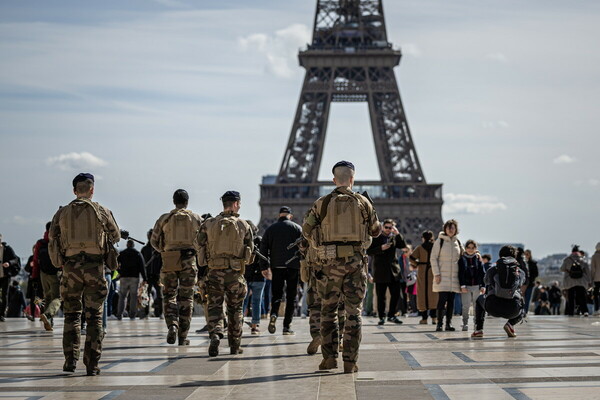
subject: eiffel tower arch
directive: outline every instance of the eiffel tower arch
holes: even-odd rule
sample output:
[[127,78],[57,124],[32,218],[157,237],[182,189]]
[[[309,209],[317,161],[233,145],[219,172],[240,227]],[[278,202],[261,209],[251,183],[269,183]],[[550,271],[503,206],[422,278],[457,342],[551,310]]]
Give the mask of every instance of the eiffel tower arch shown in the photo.
[[427,228],[437,233],[442,226],[442,184],[427,184],[417,155],[405,114],[393,68],[399,65],[401,54],[388,40],[382,0],[318,0],[314,21],[313,38],[307,49],[299,52],[299,62],[306,72],[288,144],[277,176],[265,176],[261,185],[261,221],[259,226],[262,230],[277,218],[279,209],[283,204],[292,207],[297,219],[301,219],[315,199],[330,192],[334,187],[332,182],[318,181],[331,102],[367,102],[381,181],[360,181],[360,160],[353,160],[357,168],[357,180],[354,186],[355,191],[368,191],[373,200],[380,219],[392,218],[398,221],[401,234],[418,245],[421,232]]

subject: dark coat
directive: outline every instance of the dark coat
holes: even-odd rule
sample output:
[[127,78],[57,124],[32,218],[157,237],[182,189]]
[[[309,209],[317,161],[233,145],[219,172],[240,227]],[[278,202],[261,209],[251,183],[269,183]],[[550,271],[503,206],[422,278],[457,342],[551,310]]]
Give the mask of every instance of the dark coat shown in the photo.
[[433,242],[426,242],[416,247],[410,256],[410,260],[412,265],[417,268],[417,307],[419,311],[423,311],[436,309],[438,301],[438,293],[433,291],[433,280],[434,278],[430,261]]
[[527,261],[528,270],[529,274],[529,279],[528,286],[532,288],[535,284],[535,282],[539,275],[539,272],[537,262],[531,259]]
[[[261,260],[256,256],[253,263],[246,266],[245,272],[244,276],[247,282],[263,282],[266,280],[262,274],[262,268],[260,262]],[[260,246],[262,239],[259,235],[254,238],[254,244],[255,248],[260,248]]]
[[146,280],[146,273],[144,265],[144,260],[140,252],[134,248],[128,248],[122,251],[121,251],[118,257],[119,264],[120,266],[118,272],[121,277],[133,277],[138,278],[141,273],[143,280]]
[[5,263],[9,263],[9,267],[5,268],[1,267],[4,271],[4,277],[11,276],[16,276],[20,272],[21,266],[20,258],[16,254],[12,248],[6,242],[2,242],[3,250],[2,259],[0,263],[1,264]]
[[461,257],[458,262],[459,268],[459,280],[460,286],[475,286],[484,287],[484,278],[485,274],[483,264],[477,256],[469,257],[465,253]]
[[162,268],[162,261],[161,254],[156,250],[148,243],[141,249],[141,253],[144,259],[145,265],[146,273],[148,277],[155,277],[159,276]]
[[[373,279],[375,283],[388,283],[398,280],[401,276],[400,266],[396,254],[396,249],[401,249],[406,247],[406,244],[402,235],[397,235],[390,237],[381,234],[381,235],[373,239],[371,245],[367,250],[367,254],[373,256]],[[392,246],[386,250],[382,250],[382,246],[391,240]]]
[[[302,228],[294,222],[284,217],[280,217],[277,222],[268,227],[263,236],[259,251],[265,256],[270,258],[270,266],[271,268],[284,267],[295,269],[300,269],[300,263],[298,258],[286,265],[285,263],[293,257],[298,249],[297,245],[288,251],[287,246],[297,240],[302,234]],[[262,269],[267,269],[269,266],[265,263],[261,263]]]

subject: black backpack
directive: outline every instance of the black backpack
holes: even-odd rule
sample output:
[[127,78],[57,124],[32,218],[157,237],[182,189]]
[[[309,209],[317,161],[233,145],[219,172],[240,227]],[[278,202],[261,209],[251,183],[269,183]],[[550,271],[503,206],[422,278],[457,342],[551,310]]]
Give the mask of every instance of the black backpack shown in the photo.
[[570,278],[575,279],[581,279],[583,276],[583,269],[581,265],[576,261],[574,261],[569,271],[568,271]]
[[40,245],[38,249],[38,261],[40,268],[42,272],[48,275],[57,275],[57,269],[53,265],[50,259],[48,247],[48,241],[44,240],[40,240]]
[[517,262],[506,262],[503,260],[499,260],[496,265],[497,270],[497,274],[495,277],[495,295],[502,298],[512,299],[517,291],[519,291],[519,277],[521,272]]

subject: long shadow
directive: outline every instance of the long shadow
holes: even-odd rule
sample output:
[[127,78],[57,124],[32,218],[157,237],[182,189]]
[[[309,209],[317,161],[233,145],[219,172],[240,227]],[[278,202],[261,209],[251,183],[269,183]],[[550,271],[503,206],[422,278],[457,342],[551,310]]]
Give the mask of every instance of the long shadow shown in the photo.
[[188,382],[179,385],[171,386],[172,388],[181,387],[199,386],[208,387],[231,385],[241,385],[283,381],[303,379],[312,378],[320,376],[325,376],[340,375],[344,372],[330,372],[316,371],[312,373],[283,374],[235,379],[212,380]]

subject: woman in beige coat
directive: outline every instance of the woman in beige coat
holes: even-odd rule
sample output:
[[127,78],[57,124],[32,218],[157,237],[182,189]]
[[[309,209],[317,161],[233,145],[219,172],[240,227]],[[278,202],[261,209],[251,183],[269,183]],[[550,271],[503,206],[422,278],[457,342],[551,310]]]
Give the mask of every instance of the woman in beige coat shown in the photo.
[[422,318],[419,324],[427,324],[428,312],[432,318],[432,323],[437,324],[435,313],[438,301],[438,294],[433,291],[433,282],[434,278],[431,267],[430,257],[434,242],[434,235],[432,231],[424,231],[422,234],[422,244],[415,248],[410,257],[411,265],[417,269],[417,307]]
[[458,225],[457,221],[452,219],[446,222],[443,227],[443,232],[440,232],[438,238],[434,243],[431,254],[431,259],[432,271],[434,276],[433,291],[438,293],[437,316],[437,326],[436,331],[442,331],[443,316],[445,308],[446,320],[445,331],[456,331],[451,322],[453,313],[455,293],[460,293],[460,286],[458,272],[458,261],[465,250],[457,236],[458,232]]

